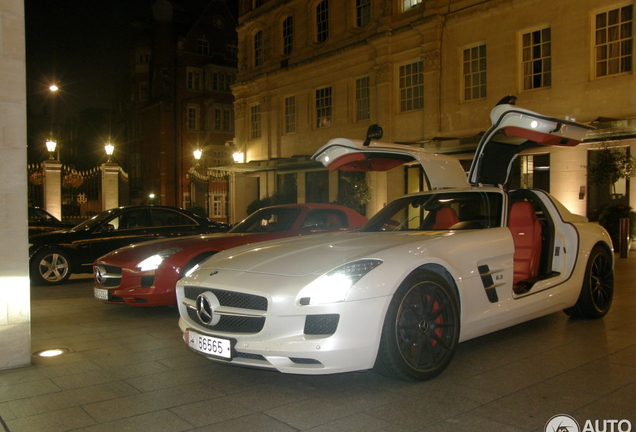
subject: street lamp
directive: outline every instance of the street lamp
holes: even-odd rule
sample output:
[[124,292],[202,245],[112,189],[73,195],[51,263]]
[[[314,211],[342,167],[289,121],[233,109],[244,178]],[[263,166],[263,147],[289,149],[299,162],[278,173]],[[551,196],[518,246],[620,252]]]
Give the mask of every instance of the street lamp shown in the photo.
[[54,159],[53,154],[55,151],[57,144],[57,142],[52,139],[50,139],[46,141],[46,147],[49,152],[50,155],[49,160],[53,160]]
[[193,151],[193,155],[196,161],[197,165],[198,165],[200,160],[202,156],[202,150],[200,149],[196,149]]
[[112,162],[111,158],[114,152],[114,145],[109,142],[107,142],[107,143],[104,148],[105,148],[105,151],[108,157],[107,162],[108,163]]
[[49,90],[53,92],[55,92],[59,90],[59,87],[55,84],[53,84],[49,86]]

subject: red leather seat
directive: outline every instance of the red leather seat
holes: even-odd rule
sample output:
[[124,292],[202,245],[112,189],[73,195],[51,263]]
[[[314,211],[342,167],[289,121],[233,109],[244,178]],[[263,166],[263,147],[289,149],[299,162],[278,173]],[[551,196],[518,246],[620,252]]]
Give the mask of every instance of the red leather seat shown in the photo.
[[432,229],[447,229],[460,221],[454,209],[447,207],[443,207],[439,210],[438,210],[435,216],[435,222],[433,225]]
[[509,220],[509,228],[512,234],[515,248],[514,257],[514,271],[513,284],[522,280],[538,276],[541,251],[542,235],[542,227],[533,206],[530,202],[517,202],[512,205]]

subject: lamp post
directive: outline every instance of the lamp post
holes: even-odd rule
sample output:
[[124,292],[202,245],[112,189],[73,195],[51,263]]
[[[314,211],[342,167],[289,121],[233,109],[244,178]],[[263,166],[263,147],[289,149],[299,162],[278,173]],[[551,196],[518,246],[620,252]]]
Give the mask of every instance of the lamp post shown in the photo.
[[196,162],[196,166],[198,167],[200,163],[200,160],[202,156],[202,150],[198,148],[193,151],[193,155]]
[[108,155],[107,163],[111,163],[112,161],[112,156],[114,152],[114,146],[112,143],[108,142],[107,142],[105,146],[104,146],[107,157]]
[[53,154],[55,151],[57,144],[57,142],[51,138],[52,139],[47,140],[46,143],[46,147],[49,153],[49,160],[54,160]]

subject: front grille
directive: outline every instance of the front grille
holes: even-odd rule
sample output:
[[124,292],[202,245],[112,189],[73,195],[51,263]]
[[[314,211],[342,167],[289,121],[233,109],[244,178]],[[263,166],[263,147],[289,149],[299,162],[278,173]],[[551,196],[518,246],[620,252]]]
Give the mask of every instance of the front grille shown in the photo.
[[97,265],[98,271],[98,275],[97,280],[99,284],[103,287],[108,288],[112,288],[120,286],[122,275],[122,268],[117,266],[108,265],[102,264]]
[[185,297],[194,300],[202,293],[208,291],[213,293],[218,299],[221,305],[225,306],[263,311],[267,311],[268,303],[267,299],[265,297],[230,291],[186,286],[184,290]]
[[265,318],[261,317],[221,316],[220,321],[215,325],[207,325],[200,321],[196,311],[190,308],[187,308],[187,312],[190,319],[197,323],[201,326],[213,331],[235,333],[257,333],[262,330],[265,322]]
[[306,318],[304,330],[304,334],[313,335],[330,335],[336,332],[339,321],[339,314],[326,314],[324,315],[308,315]]
[[[187,286],[183,289],[185,297],[195,301],[200,294],[206,292],[210,292],[214,294],[218,300],[221,306],[231,307],[248,310],[267,311],[268,302],[265,297],[230,291]],[[190,319],[203,327],[212,331],[235,333],[257,333],[261,331],[265,323],[265,317],[251,317],[228,315],[221,315],[219,322],[215,325],[205,325],[198,317],[196,310],[187,307],[187,312]]]

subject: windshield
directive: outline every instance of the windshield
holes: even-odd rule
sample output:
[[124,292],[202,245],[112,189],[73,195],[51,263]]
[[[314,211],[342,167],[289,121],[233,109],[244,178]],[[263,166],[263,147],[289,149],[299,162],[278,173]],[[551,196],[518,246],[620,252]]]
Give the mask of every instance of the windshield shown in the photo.
[[406,196],[392,202],[374,216],[361,228],[361,232],[400,231],[479,229],[498,227],[502,225],[502,208],[503,198],[501,193],[493,192],[463,191],[462,192],[430,193]]
[[287,231],[291,230],[301,211],[301,208],[265,208],[258,211],[249,216],[229,231],[231,233],[252,233],[275,232]]

